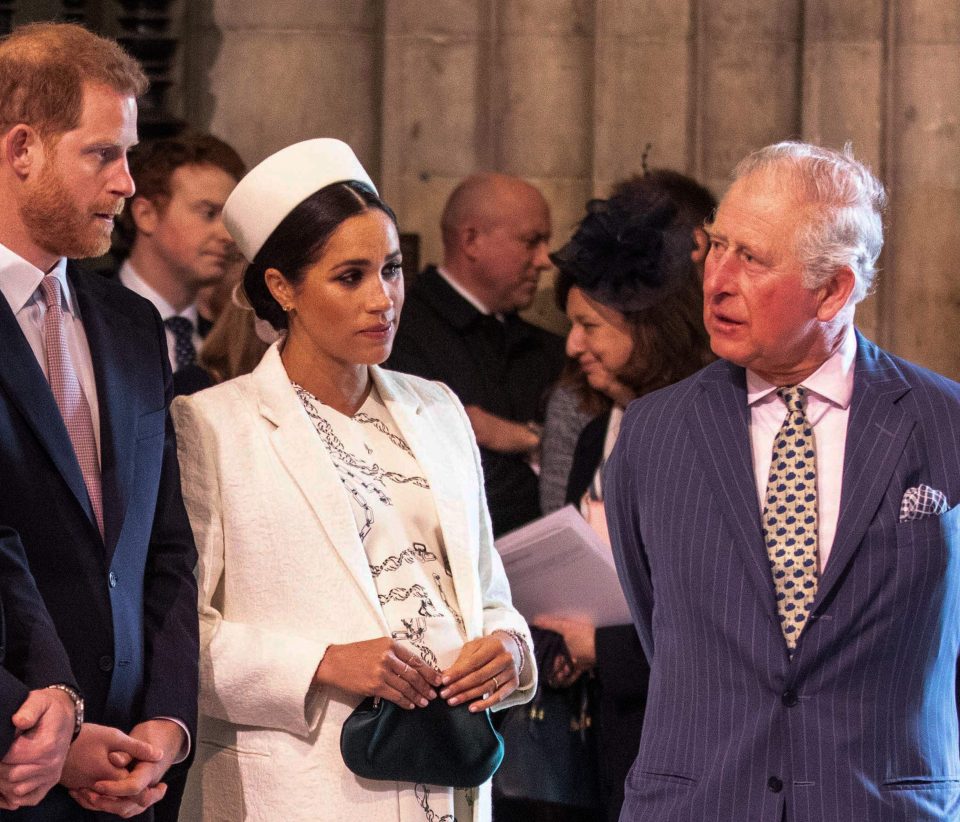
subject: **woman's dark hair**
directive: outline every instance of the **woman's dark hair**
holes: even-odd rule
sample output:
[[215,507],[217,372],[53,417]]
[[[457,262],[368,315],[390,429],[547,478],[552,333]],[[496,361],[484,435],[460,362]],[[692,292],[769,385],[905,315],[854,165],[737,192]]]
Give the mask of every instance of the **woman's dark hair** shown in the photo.
[[349,218],[373,209],[381,210],[397,225],[395,213],[368,186],[356,181],[333,183],[312,194],[291,211],[272,232],[244,273],[243,285],[246,296],[258,317],[267,321],[277,330],[286,329],[288,325],[287,316],[266,285],[265,273],[268,268],[278,269],[287,281],[296,286],[302,281],[306,271],[320,256],[326,243],[341,224]]
[[[577,286],[588,296],[622,313],[631,327],[634,345],[630,361],[616,377],[638,396],[666,386],[697,371],[713,359],[702,318],[702,288],[698,272],[690,256],[694,246],[691,225],[667,191],[654,180],[647,180],[645,185],[626,187],[609,199],[589,201],[588,212],[568,244],[550,257],[557,267],[556,293],[558,305],[564,310],[570,288]],[[580,391],[585,409],[597,405],[588,392]]]

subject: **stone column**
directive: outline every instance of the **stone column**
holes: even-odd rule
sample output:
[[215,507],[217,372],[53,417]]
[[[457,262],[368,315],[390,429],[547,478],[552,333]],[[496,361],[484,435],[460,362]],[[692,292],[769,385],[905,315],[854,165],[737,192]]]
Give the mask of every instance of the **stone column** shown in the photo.
[[[541,189],[551,208],[554,248],[564,243],[583,214],[586,201],[593,195],[594,29],[594,3],[590,0],[500,0],[496,4],[496,45],[492,116],[497,169],[527,178]],[[563,334],[567,319],[558,314],[553,297],[553,276],[542,277],[535,304],[523,315],[528,319]]]
[[649,144],[649,167],[668,167],[684,172],[692,171],[695,160],[693,136],[693,113],[696,109],[696,43],[693,37],[695,20],[694,0],[648,0],[641,2],[626,0],[597,0],[595,67],[595,105],[593,123],[594,162],[594,191],[599,196],[605,196],[614,182],[642,171],[641,159]]
[[[805,7],[804,26],[802,119],[804,140],[841,149],[847,141],[852,143],[856,157],[869,165],[877,176],[885,177],[889,133],[885,127],[886,105],[885,93],[889,79],[886,44],[887,26],[885,7],[888,0],[849,0],[841,4],[830,0],[808,0]],[[876,295],[868,299],[857,308],[857,324],[873,339],[881,342],[880,309],[887,278],[880,277]]]
[[699,0],[697,40],[702,58],[698,68],[700,100],[696,126],[700,156],[694,166],[703,181],[720,196],[728,184],[730,171],[749,152],[772,142],[800,135],[801,46],[801,0],[783,0],[774,3],[763,0]]
[[185,103],[189,121],[231,142],[247,162],[252,164],[288,144],[305,139],[324,136],[339,137],[351,145],[376,182],[380,173],[380,118],[382,75],[382,1],[372,0],[278,0],[268,3],[253,3],[242,0],[211,0],[190,5],[189,27],[192,33],[187,68],[189,95]]
[[397,212],[402,230],[419,234],[421,263],[442,261],[439,221],[444,203],[457,182],[477,168],[492,168],[494,154],[487,115],[492,45],[491,37],[492,9],[490,3],[471,0],[443,0],[431,4],[429,15],[420,0],[391,0],[386,5],[384,23],[384,53],[382,169],[384,195]]
[[960,350],[954,333],[960,319],[960,279],[957,274],[960,257],[960,136],[960,5],[932,0],[891,0],[891,7],[896,7],[895,56],[891,107],[891,216],[894,246],[887,258],[884,312],[890,345],[897,353],[956,379],[960,379]]
[[585,201],[592,195],[593,137],[594,12],[593,3],[585,0],[541,0],[537,2],[499,1],[497,7],[497,46],[492,117],[497,169],[528,178],[540,187],[551,206],[556,239],[567,237],[572,224],[582,216]]

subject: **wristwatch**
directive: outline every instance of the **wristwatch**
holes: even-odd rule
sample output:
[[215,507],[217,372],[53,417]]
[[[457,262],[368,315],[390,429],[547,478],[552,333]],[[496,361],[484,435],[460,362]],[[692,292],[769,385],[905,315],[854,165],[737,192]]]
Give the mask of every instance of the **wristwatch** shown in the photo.
[[73,688],[65,684],[59,683],[48,685],[48,689],[55,689],[63,691],[70,697],[74,704],[75,712],[75,723],[71,742],[75,741],[79,734],[84,721],[84,700],[80,693]]

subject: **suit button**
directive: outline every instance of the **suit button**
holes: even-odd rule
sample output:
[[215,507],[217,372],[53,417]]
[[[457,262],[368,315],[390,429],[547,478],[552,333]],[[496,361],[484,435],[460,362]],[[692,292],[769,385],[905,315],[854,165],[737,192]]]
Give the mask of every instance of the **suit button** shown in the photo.
[[118,578],[115,572],[110,571],[108,577],[109,586],[112,588],[116,587],[118,583]]
[[777,793],[781,792],[783,788],[783,781],[775,776],[771,776],[768,780],[768,787],[772,792]]
[[793,707],[797,705],[799,701],[797,693],[793,690],[786,690],[782,696],[782,703],[787,707]]
[[110,672],[113,668],[114,663],[112,657],[108,655],[105,655],[100,657],[98,664],[99,669],[104,672]]

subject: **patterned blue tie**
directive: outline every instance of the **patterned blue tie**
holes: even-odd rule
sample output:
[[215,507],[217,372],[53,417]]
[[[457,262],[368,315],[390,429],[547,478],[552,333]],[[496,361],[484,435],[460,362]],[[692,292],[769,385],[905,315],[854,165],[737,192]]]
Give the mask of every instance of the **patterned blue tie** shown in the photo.
[[181,316],[172,316],[164,320],[164,324],[173,333],[175,342],[175,355],[176,371],[194,363],[196,358],[196,350],[193,343],[194,325],[189,319]]
[[778,388],[777,393],[787,406],[788,413],[775,438],[762,518],[763,530],[774,583],[779,620],[788,649],[793,652],[817,591],[818,577],[817,543],[818,527],[815,448],[812,428],[805,414],[806,390],[800,386]]

